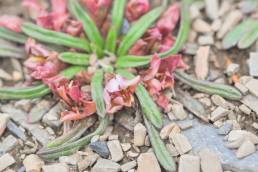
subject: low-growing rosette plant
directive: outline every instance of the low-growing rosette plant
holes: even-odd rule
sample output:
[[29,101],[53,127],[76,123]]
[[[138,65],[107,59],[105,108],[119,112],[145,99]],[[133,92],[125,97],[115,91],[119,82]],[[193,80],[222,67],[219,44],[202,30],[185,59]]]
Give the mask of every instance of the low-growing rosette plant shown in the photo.
[[[175,82],[175,76],[183,82],[190,85],[197,90],[212,94],[214,91],[218,94],[233,100],[239,99],[242,95],[233,88],[219,85],[213,85],[204,81],[200,83],[183,72],[176,70],[188,68],[182,59],[181,50],[183,45],[187,38],[190,24],[189,15],[190,0],[184,0],[180,2],[169,3],[165,0],[154,6],[147,0],[80,0],[51,0],[51,10],[46,9],[39,0],[23,0],[22,5],[27,8],[31,21],[25,21],[20,18],[6,15],[0,17],[0,38],[24,45],[27,57],[24,63],[30,77],[31,86],[22,88],[0,88],[0,100],[29,99],[41,97],[51,93],[65,106],[65,110],[60,114],[64,129],[72,123],[77,124],[58,138],[43,147],[38,153],[42,158],[52,159],[71,154],[88,144],[93,136],[102,134],[109,123],[109,116],[118,112],[125,107],[133,107],[138,103],[140,107],[153,149],[162,167],[169,171],[175,171],[176,167],[163,142],[160,138],[157,130],[163,126],[162,117],[162,112],[167,113],[169,100],[163,92],[167,89],[173,89]],[[5,47],[1,45],[2,54],[13,56],[18,54],[17,48],[11,47]],[[83,137],[85,130],[93,125],[96,120],[97,115],[100,123],[95,131]],[[179,24],[177,36],[172,35]],[[34,82],[42,82],[36,86]]]

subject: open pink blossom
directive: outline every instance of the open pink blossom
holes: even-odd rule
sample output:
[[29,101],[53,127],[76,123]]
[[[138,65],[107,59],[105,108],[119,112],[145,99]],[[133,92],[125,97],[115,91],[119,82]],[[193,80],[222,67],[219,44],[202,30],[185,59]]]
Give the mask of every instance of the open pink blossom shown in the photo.
[[163,34],[168,34],[172,32],[176,25],[179,19],[180,15],[180,8],[178,3],[175,3],[175,4],[171,6],[167,9],[159,20],[158,19],[157,26]]
[[29,14],[31,18],[36,19],[44,10],[45,12],[45,8],[42,5],[38,0],[23,0],[22,2],[22,6],[26,7],[26,9],[28,9]]
[[159,106],[166,110],[167,105],[168,101],[161,91],[167,88],[172,88],[174,85],[174,77],[173,72],[178,68],[185,68],[186,66],[182,60],[180,55],[172,55],[166,58],[162,59],[159,58],[157,54],[155,54],[152,59],[150,66],[148,70],[141,73],[142,77],[142,79],[147,89]]
[[99,27],[102,26],[107,17],[109,10],[112,4],[112,1],[110,0],[81,0],[83,5],[86,7],[89,12],[96,23]]
[[150,5],[149,0],[129,0],[129,1],[126,8],[126,18],[131,22],[136,20],[149,11],[150,7]]
[[68,109],[61,113],[61,121],[65,121],[78,120],[85,118],[95,113],[96,111],[96,105],[93,101],[89,100],[92,98],[88,95],[88,93],[81,91],[81,87],[79,82],[75,80],[70,82],[68,80],[58,76],[59,78],[56,77],[52,80],[49,80],[49,85],[51,89],[54,93],[56,95],[66,104]]
[[0,26],[1,26],[16,32],[21,32],[22,19],[18,17],[7,15],[3,15],[1,16],[0,17]]
[[119,75],[116,75],[115,77],[108,81],[104,89],[104,98],[106,105],[106,109],[108,113],[114,113],[121,109],[125,106],[127,107],[131,107],[133,102],[134,102],[133,94],[135,91],[137,85],[140,81],[140,76],[138,76],[130,80],[127,80]]
[[85,118],[95,113],[96,111],[96,106],[95,102],[92,101],[91,98],[88,93],[82,91],[81,88],[79,81],[74,80],[69,82],[68,80],[60,76],[55,76],[45,81],[47,82],[49,87],[55,95],[59,97],[66,105],[68,109],[61,113],[61,121],[65,121],[78,120]]
[[175,37],[174,37],[170,34],[169,34],[165,36],[164,35],[159,46],[159,50],[157,51],[161,52],[165,52],[169,50],[174,44],[176,40]]

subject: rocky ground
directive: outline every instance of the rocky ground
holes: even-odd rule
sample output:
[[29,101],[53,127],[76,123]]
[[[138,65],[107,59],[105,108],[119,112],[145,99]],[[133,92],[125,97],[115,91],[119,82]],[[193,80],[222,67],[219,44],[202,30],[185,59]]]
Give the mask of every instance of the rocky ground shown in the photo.
[[[225,34],[249,14],[251,10],[257,10],[247,6],[240,5],[242,1],[230,1],[207,0],[195,2],[191,7],[191,15],[192,25],[188,41],[185,47],[184,61],[189,65],[189,72],[199,78],[219,83],[232,84],[244,95],[241,101],[229,101],[217,95],[209,95],[195,91],[177,81],[174,91],[168,90],[167,95],[170,99],[169,112],[164,114],[164,121],[165,125],[160,132],[160,137],[164,140],[169,151],[176,161],[178,166],[178,172],[258,172],[258,135],[258,86],[258,43],[247,50],[240,50],[236,48],[226,51],[221,48],[221,40]],[[10,172],[15,171],[21,172],[26,171],[62,172],[70,171],[115,172],[120,171],[127,172],[163,172],[151,148],[147,132],[138,110],[125,109],[112,117],[113,121],[103,135],[92,138],[91,143],[87,146],[73,155],[61,157],[54,161],[46,161],[39,158],[36,153],[43,145],[62,134],[61,123],[58,116],[63,107],[51,95],[41,99],[0,102],[0,171]],[[8,58],[0,58],[0,86],[20,85],[26,76],[22,66],[22,59]],[[26,17],[15,0],[0,1],[0,13],[14,13]],[[233,75],[239,76],[239,82],[235,82]]]

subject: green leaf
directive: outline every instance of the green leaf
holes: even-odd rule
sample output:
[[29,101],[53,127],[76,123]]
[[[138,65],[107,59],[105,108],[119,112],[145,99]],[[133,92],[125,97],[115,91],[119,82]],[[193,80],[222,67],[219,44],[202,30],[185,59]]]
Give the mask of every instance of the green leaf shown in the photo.
[[84,66],[89,64],[89,61],[90,55],[86,54],[71,52],[63,52],[65,53],[61,53],[58,58],[62,61],[69,64],[78,65],[84,65]]
[[236,45],[243,35],[250,31],[252,27],[253,23],[255,23],[255,21],[251,19],[247,19],[242,22],[231,31],[228,33],[227,34],[224,38],[222,42],[222,45],[224,49],[228,49]]
[[93,100],[96,104],[97,110],[97,114],[101,117],[103,118],[106,114],[105,105],[103,97],[103,76],[104,74],[102,70],[97,70],[94,74],[92,78],[91,84],[91,88],[92,98]]
[[125,55],[127,56],[123,56],[117,59],[116,65],[118,68],[135,67],[143,66],[149,64],[152,58],[152,56],[139,56],[129,55]]
[[[159,56],[161,58],[165,58],[171,55],[178,53],[178,52],[182,47],[187,39],[189,31],[190,26],[189,11],[189,7],[191,3],[191,0],[183,0],[183,2],[181,10],[181,18],[179,31],[175,44],[167,51],[163,53],[160,53]],[[137,67],[147,65],[151,60],[152,56],[143,56],[127,55],[123,55],[118,57],[117,66],[121,68],[130,67]],[[128,60],[128,64],[127,62]]]
[[[98,51],[102,50],[104,42],[104,41],[97,27],[94,22],[84,9],[81,6],[77,1],[78,0],[69,0],[69,9],[72,14],[80,21],[82,22],[84,30],[87,36],[91,42],[92,43],[96,46]],[[100,51],[98,54],[101,55]],[[103,52],[102,53],[103,55]]]
[[[162,119],[161,113],[160,113],[159,109],[154,101],[153,101],[148,92],[144,87],[143,85],[139,84],[138,85],[136,89],[136,95],[140,103],[143,113],[151,122],[155,127],[160,128],[161,128],[163,124]],[[129,79],[131,79],[135,76],[132,74],[124,70],[117,70],[116,72],[120,75]]]
[[202,92],[212,95],[214,94],[219,95],[222,97],[232,100],[240,100],[242,97],[241,93],[238,90],[233,87],[227,85],[209,82],[208,81],[198,80],[193,78],[185,73],[181,71],[177,70],[175,73],[175,77],[185,84],[186,84],[196,90]]
[[169,153],[164,143],[161,139],[157,130],[150,124],[146,118],[144,119],[145,123],[148,133],[151,144],[155,154],[159,162],[164,169],[168,171],[176,171],[176,165],[172,157]]
[[258,22],[257,20],[255,21],[250,25],[248,27],[252,28],[251,29],[250,31],[244,34],[241,38],[238,43],[238,48],[243,49],[245,49],[251,46],[258,38]]
[[26,36],[20,33],[15,32],[10,30],[3,27],[0,27],[0,38],[10,41],[11,41],[23,44],[26,42],[27,38]]
[[123,21],[125,5],[126,5],[126,0],[114,0],[113,4],[112,15],[112,24],[109,30],[106,40],[105,45],[105,49],[109,51],[110,52],[115,53],[116,45],[118,34],[122,25]]
[[143,16],[132,25],[128,32],[123,38],[121,42],[117,52],[118,56],[122,56],[126,55],[127,52],[138,39],[142,37],[148,28],[158,19],[162,12],[163,12],[164,8],[162,5],[161,7],[157,7],[152,10]]
[[167,51],[163,53],[159,54],[159,57],[164,58],[174,54],[178,53],[178,52],[182,47],[186,41],[188,37],[190,26],[190,17],[189,10],[192,0],[184,0],[182,1],[181,12],[181,18],[179,32],[177,36],[176,41],[173,46],[172,48]]
[[22,26],[22,31],[28,35],[29,36],[42,42],[54,44],[61,45],[71,48],[75,48],[83,50],[89,52],[90,50],[90,46],[87,40],[70,36],[70,35],[64,33],[52,31],[47,29],[41,28],[41,27],[31,23],[24,23]]
[[76,126],[63,135],[51,141],[47,144],[47,148],[50,148],[57,147],[66,143],[72,140],[77,133],[80,133],[81,135],[89,128],[95,123],[96,119],[96,118],[89,117],[88,119],[84,120],[81,122]]
[[100,123],[97,129],[93,132],[76,141],[69,143],[53,148],[44,148],[38,151],[37,154],[41,157],[45,159],[55,159],[61,156],[68,155],[70,155],[81,148],[82,147],[90,143],[90,141],[95,135],[99,135],[103,134],[105,130],[109,123],[109,121],[108,116],[105,116],[105,118],[101,118]]
[[[39,85],[30,87],[20,88],[6,87],[8,88],[0,88],[0,100],[12,100],[17,99],[31,99],[35,98],[42,97],[50,93],[50,91],[48,87],[43,84],[41,84]],[[69,79],[71,79],[74,75],[84,69],[81,67],[75,66],[66,69],[59,74]]]

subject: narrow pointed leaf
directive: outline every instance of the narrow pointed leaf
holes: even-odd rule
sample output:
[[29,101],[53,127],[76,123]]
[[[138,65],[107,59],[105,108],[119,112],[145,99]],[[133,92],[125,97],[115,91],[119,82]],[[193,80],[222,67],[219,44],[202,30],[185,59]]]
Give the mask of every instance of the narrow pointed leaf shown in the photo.
[[240,100],[242,96],[240,92],[236,89],[234,87],[222,84],[208,82],[208,81],[199,80],[195,79],[189,75],[179,70],[175,72],[175,77],[185,84],[189,85],[189,86],[198,91],[213,95],[214,94],[216,94],[228,99],[233,100]]
[[176,171],[176,165],[172,157],[169,153],[164,143],[161,139],[157,130],[150,124],[146,118],[144,120],[148,133],[151,144],[155,154],[159,162],[164,169],[168,171]]
[[64,62],[69,64],[78,65],[84,65],[84,66],[89,64],[89,61],[90,55],[86,54],[71,52],[65,52],[63,53],[62,53],[59,55],[59,59]]
[[[51,141],[47,144],[47,148],[50,148],[57,147],[66,143],[72,140],[74,136],[78,133],[82,134],[95,123],[96,119],[95,117],[90,117],[86,119],[79,123],[79,125],[78,125],[72,129],[67,133]],[[74,139],[73,141],[75,141]]]
[[149,64],[151,60],[152,56],[140,56],[126,55],[128,56],[124,56],[117,59],[116,65],[118,68],[135,67],[143,66]]
[[190,26],[190,17],[189,10],[192,0],[184,0],[182,1],[181,12],[181,18],[179,32],[177,36],[176,41],[173,46],[172,48],[167,51],[163,53],[159,54],[159,57],[163,58],[174,54],[178,53],[178,52],[182,47],[186,41],[188,37]]
[[69,0],[69,9],[70,11],[78,20],[82,22],[84,30],[87,36],[91,42],[92,43],[97,47],[98,51],[102,50],[104,42],[104,41],[97,27],[94,22],[89,15],[81,6],[77,1],[78,0]]
[[10,41],[11,41],[23,44],[26,42],[27,38],[26,36],[20,33],[15,32],[10,30],[3,27],[0,27],[0,38]]
[[[136,95],[140,103],[143,114],[145,115],[148,120],[150,120],[153,125],[158,128],[161,128],[163,124],[162,119],[162,117],[159,109],[154,101],[153,101],[148,92],[144,87],[142,84],[138,84],[137,88],[136,89]],[[124,70],[117,70],[116,72],[122,76],[127,78],[130,79],[134,77],[131,73]]]
[[116,45],[118,34],[122,25],[123,21],[124,14],[126,2],[126,0],[114,0],[113,4],[112,15],[112,24],[108,33],[105,44],[105,49],[109,51],[110,52],[115,53]]
[[[21,99],[31,99],[35,98],[42,97],[50,93],[50,91],[48,87],[43,84],[40,84],[40,85],[22,88],[16,88],[10,87],[4,88],[0,88],[0,100],[4,100]],[[60,73],[60,74],[69,79],[71,78],[77,73],[84,69],[81,67],[74,66],[76,67],[72,67],[68,68]]]
[[251,30],[243,35],[239,41],[238,44],[238,48],[243,49],[245,49],[251,46],[258,38],[258,21],[253,22],[251,25],[248,26],[251,27]]
[[69,143],[53,148],[44,148],[37,152],[37,154],[41,157],[45,159],[55,159],[61,156],[68,155],[70,155],[78,150],[82,147],[90,143],[90,140],[96,135],[102,135],[109,123],[109,121],[108,116],[105,116],[105,118],[101,118],[100,123],[97,129],[93,132],[87,135],[76,141]]
[[[184,0],[182,4],[181,13],[181,18],[179,31],[175,44],[167,51],[163,53],[160,53],[159,56],[160,58],[164,58],[177,53],[182,47],[187,39],[189,31],[190,26],[189,11],[189,7],[191,3],[191,0]],[[119,56],[117,64],[118,67],[124,67],[122,68],[129,67],[136,67],[143,66],[149,63],[152,57],[153,56],[144,56],[126,55],[121,55],[123,56]],[[129,63],[125,63],[128,59]]]
[[103,95],[103,76],[104,74],[102,70],[97,70],[94,74],[92,78],[91,85],[91,91],[93,100],[96,104],[97,110],[97,114],[101,117],[103,118],[104,117],[106,113],[104,100]]
[[90,50],[90,46],[87,40],[81,38],[77,38],[64,33],[52,31],[52,30],[45,29],[41,27],[31,23],[24,23],[22,26],[22,31],[28,35],[29,36],[35,39],[45,43],[49,43],[53,44],[62,45],[71,48],[75,48],[83,50],[89,52]]
[[162,12],[163,12],[164,8],[165,7],[161,6],[155,8],[143,16],[132,25],[128,32],[123,38],[121,42],[117,52],[118,56],[122,56],[126,55],[127,52],[137,40],[143,36],[143,35],[152,24],[158,19]]
[[244,21],[237,26],[225,36],[222,42],[222,45],[224,49],[228,49],[236,45],[243,35],[250,31],[250,30],[252,27],[253,24],[254,26],[255,21],[250,19],[248,19]]

